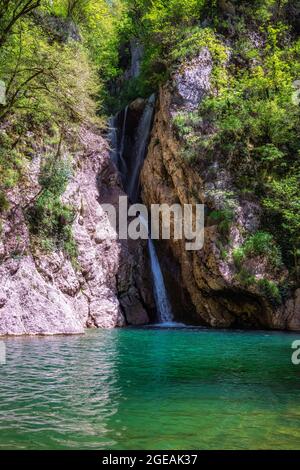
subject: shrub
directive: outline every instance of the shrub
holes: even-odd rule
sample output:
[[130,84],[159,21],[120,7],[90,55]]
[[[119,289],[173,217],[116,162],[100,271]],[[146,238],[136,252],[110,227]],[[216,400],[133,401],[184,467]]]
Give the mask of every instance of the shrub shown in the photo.
[[259,256],[265,256],[268,260],[274,267],[278,267],[282,264],[282,260],[280,251],[274,240],[273,236],[269,233],[261,231],[259,231],[254,234],[248,237],[242,246],[237,248],[233,252],[233,258],[237,266],[240,267],[244,261],[248,258]]
[[261,290],[266,296],[270,301],[276,304],[280,304],[282,300],[281,294],[279,288],[274,282],[267,279],[260,279],[256,281],[256,283]]
[[235,265],[239,268],[241,268],[242,262],[244,261],[245,257],[245,253],[243,247],[238,247],[233,250],[233,254],[232,254]]
[[75,261],[77,253],[76,246],[72,233],[72,225],[75,214],[73,208],[61,202],[61,196],[65,190],[72,173],[70,163],[55,156],[49,156],[41,172],[40,178],[40,182],[42,189],[39,195],[27,212],[27,216],[29,223],[30,231],[36,243],[42,250],[47,251],[58,249],[63,249],[69,256],[72,261]]
[[238,272],[236,277],[237,279],[243,286],[248,287],[255,284],[256,281],[254,276],[246,269],[244,268],[240,268],[242,269]]
[[228,237],[229,235],[231,226],[234,220],[234,212],[231,208],[227,208],[225,209],[217,210],[213,211],[210,215],[210,219],[211,219],[218,224],[218,226],[220,233],[224,236]]
[[0,213],[4,212],[4,211],[8,210],[9,206],[9,203],[4,192],[2,191],[0,191]]

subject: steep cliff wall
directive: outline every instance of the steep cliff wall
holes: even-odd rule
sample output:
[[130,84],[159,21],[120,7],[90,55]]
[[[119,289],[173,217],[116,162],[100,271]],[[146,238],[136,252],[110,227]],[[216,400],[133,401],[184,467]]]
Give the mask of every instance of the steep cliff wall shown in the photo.
[[[242,282],[238,269],[233,259],[234,250],[242,245],[247,236],[257,232],[261,225],[262,209],[256,197],[239,194],[235,187],[232,174],[218,156],[208,160],[199,156],[196,164],[192,164],[184,155],[184,145],[177,132],[173,121],[179,113],[190,111],[196,108],[211,86],[210,79],[212,68],[212,59],[208,50],[204,47],[198,57],[189,63],[182,66],[169,83],[161,88],[158,101],[150,145],[142,173],[143,199],[147,205],[166,203],[194,204],[203,203],[206,207],[205,245],[201,251],[185,251],[185,240],[173,240],[161,242],[161,259],[164,259],[165,276],[173,286],[171,293],[178,291],[183,294],[173,296],[173,306],[177,312],[177,317],[194,320],[217,327],[260,327],[267,328],[300,329],[300,289],[290,289],[282,302],[276,302],[259,287],[266,280],[270,283],[283,282],[289,277],[285,267],[273,268],[263,256],[251,257],[246,263],[247,271],[255,282],[249,283]],[[228,195],[230,195],[232,217],[226,228],[228,232],[224,238],[224,224],[217,222],[211,215],[217,211],[222,214],[228,202]]]
[[25,178],[20,185],[6,192],[9,208],[1,214],[2,228],[0,250],[1,261],[0,270],[0,335],[43,334],[60,334],[83,333],[85,327],[111,328],[131,323],[147,323],[148,317],[143,305],[148,302],[147,280],[142,278],[135,268],[136,265],[141,266],[141,272],[147,272],[143,246],[140,242],[130,243],[111,238],[114,233],[107,216],[101,207],[101,202],[117,204],[119,196],[123,194],[117,170],[111,161],[107,142],[99,135],[91,130],[83,129],[80,134],[80,150],[73,154],[73,175],[61,200],[74,210],[74,221],[72,225],[72,233],[77,249],[76,261],[72,260],[61,250],[43,252],[33,243],[26,216],[28,209],[41,190],[39,179],[41,158],[46,149],[37,145],[35,155],[29,164]]

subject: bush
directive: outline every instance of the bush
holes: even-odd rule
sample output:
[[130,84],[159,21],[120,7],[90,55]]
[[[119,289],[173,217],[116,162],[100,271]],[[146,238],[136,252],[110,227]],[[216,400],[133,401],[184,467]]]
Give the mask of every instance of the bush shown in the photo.
[[234,220],[234,211],[229,208],[228,208],[220,210],[216,210],[211,213],[209,217],[216,223],[218,224],[218,228],[220,232],[223,236],[228,237],[229,235],[231,226]]
[[248,258],[259,256],[263,256],[267,258],[270,263],[275,267],[279,267],[282,263],[282,260],[280,251],[274,240],[273,236],[269,233],[261,231],[259,231],[249,237],[244,243],[242,247],[236,248],[233,252],[233,258],[237,266],[240,267],[244,261]]
[[256,281],[256,283],[266,297],[272,302],[276,304],[281,304],[282,300],[281,294],[279,288],[274,282],[267,279],[260,279]]
[[9,202],[7,200],[5,193],[2,191],[0,191],[0,213],[7,211],[9,208]]
[[57,249],[62,249],[75,262],[77,253],[76,246],[72,233],[72,225],[75,215],[73,208],[61,202],[61,196],[65,190],[72,173],[70,163],[55,156],[50,156],[42,169],[40,177],[40,184],[43,186],[41,192],[28,211],[27,215],[30,231],[37,245],[44,251],[51,251]]

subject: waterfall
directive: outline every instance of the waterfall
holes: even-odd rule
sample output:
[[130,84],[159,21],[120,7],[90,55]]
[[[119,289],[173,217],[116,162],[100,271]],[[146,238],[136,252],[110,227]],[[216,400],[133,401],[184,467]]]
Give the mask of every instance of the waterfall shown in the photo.
[[[127,171],[127,166],[126,162],[124,158],[124,154],[126,134],[126,127],[128,111],[128,105],[124,110],[123,118],[121,112],[114,116],[109,119],[108,123],[109,131],[108,135],[108,139],[111,145],[110,156],[113,161],[117,167],[122,177],[123,183],[126,177]],[[122,117],[122,123],[121,132],[122,133],[118,132],[119,126],[118,124]]]
[[137,78],[140,74],[141,63],[143,56],[144,49],[142,45],[137,38],[133,38],[130,42],[130,48],[131,62],[125,73],[125,80],[128,80]]
[[124,177],[126,176],[127,168],[127,166],[124,157],[125,142],[126,136],[126,127],[128,111],[128,105],[125,109],[124,113],[122,129],[121,140],[119,152],[119,159],[120,165],[119,169],[121,173]]
[[[173,316],[170,302],[167,293],[162,272],[156,251],[155,246],[149,234],[148,243],[148,249],[150,260],[151,269],[153,281],[155,302],[158,315],[158,320],[160,324],[168,325],[173,324],[174,317]],[[139,218],[142,225],[148,230],[148,223],[141,214]]]
[[133,169],[129,177],[127,192],[131,201],[135,203],[138,198],[139,192],[139,179],[145,156],[150,132],[151,128],[155,102],[155,95],[153,94],[148,100],[137,128],[134,148],[133,151],[134,164]]
[[117,122],[117,118],[118,117],[114,116],[109,119],[108,124],[109,131],[108,136],[108,141],[110,142],[111,148],[110,152],[111,158],[117,167],[118,167],[119,163],[118,152],[118,141]]
[[[131,202],[134,203],[138,200],[140,191],[140,173],[143,165],[152,124],[155,102],[155,95],[152,95],[148,100],[137,127],[130,162],[126,162],[124,155],[128,158],[128,152],[126,140],[127,120],[129,108],[125,108],[122,120],[120,114],[110,120],[111,129],[109,135],[112,148],[111,157],[115,162],[119,170],[122,174],[124,186]],[[154,295],[158,316],[158,320],[160,324],[168,326],[177,325],[172,322],[174,320],[170,303],[167,293],[162,272],[154,244],[149,236],[148,245],[148,249],[152,274],[154,290]],[[141,223],[148,229],[148,222],[140,216]],[[117,132],[118,126],[119,122],[119,133]]]
[[148,243],[148,247],[150,258],[152,275],[153,279],[154,289],[154,293],[156,305],[159,317],[159,323],[164,324],[168,324],[173,323],[173,319],[174,320],[170,303],[168,297],[164,282],[163,276],[153,241],[149,237]]

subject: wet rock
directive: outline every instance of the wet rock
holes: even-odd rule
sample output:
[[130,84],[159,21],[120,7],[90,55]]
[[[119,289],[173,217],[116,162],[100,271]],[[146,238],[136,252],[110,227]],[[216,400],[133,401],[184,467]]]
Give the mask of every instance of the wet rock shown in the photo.
[[133,288],[127,295],[120,298],[120,303],[126,319],[129,324],[136,325],[140,325],[149,323],[149,318],[148,314],[142,304],[138,299],[137,293]]

